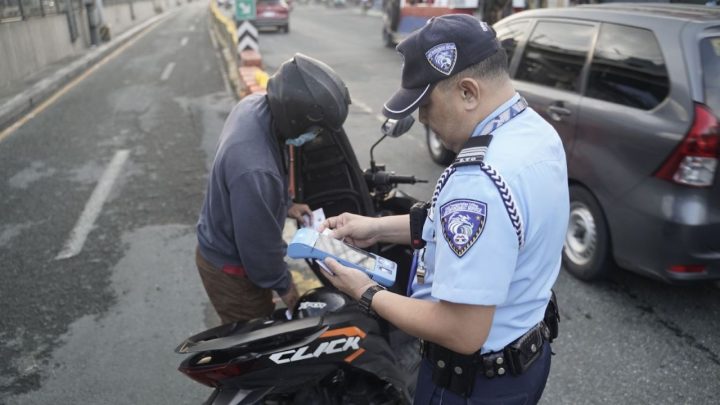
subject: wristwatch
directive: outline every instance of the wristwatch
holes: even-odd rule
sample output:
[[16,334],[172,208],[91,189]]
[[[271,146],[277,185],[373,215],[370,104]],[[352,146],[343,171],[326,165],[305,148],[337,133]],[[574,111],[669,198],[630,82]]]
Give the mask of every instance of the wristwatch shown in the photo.
[[382,291],[387,289],[379,285],[373,285],[366,290],[362,295],[358,303],[362,312],[367,315],[374,316],[376,315],[374,311],[371,308],[372,299],[377,292]]

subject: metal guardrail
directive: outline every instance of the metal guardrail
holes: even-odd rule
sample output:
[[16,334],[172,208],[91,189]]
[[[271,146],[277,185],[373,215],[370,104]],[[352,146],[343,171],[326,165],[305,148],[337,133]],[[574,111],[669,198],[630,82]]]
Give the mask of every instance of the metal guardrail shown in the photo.
[[[84,7],[83,0],[71,0],[67,1],[61,0],[0,0],[0,23],[5,23],[25,20],[31,17],[44,17],[48,15],[62,14],[67,12],[69,6],[76,11]],[[103,5],[120,4],[131,4],[133,0],[106,0]]]
[[63,3],[57,0],[0,0],[0,22],[18,21],[34,16],[44,17],[45,15],[62,13]]
[[61,14],[66,12],[69,6],[74,10],[78,10],[83,7],[82,0],[73,0],[69,3],[62,0],[0,0],[0,23],[25,20],[30,17],[44,17],[48,15]]

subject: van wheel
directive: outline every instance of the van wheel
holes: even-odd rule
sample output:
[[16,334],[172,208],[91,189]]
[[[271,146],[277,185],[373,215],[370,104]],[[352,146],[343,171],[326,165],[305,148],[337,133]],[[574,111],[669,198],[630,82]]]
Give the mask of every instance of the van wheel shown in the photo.
[[587,281],[599,280],[609,275],[615,267],[610,255],[610,240],[605,217],[595,197],[585,188],[578,186],[570,186],[570,209],[568,229],[565,238],[562,255],[562,261],[566,270],[579,279]]
[[449,165],[455,158],[455,154],[451,151],[445,148],[435,133],[426,125],[425,127],[426,131],[426,141],[429,153],[433,161],[440,165],[445,166]]
[[282,30],[284,33],[288,33],[289,31],[289,24],[287,24],[283,26]]

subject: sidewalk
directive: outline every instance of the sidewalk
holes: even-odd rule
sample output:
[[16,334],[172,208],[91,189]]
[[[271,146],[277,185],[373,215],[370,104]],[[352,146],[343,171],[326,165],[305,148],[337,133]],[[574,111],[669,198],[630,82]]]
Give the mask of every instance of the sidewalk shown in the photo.
[[10,127],[14,122],[46,100],[65,85],[99,62],[105,57],[153,24],[173,14],[177,10],[170,10],[158,15],[154,16],[122,33],[107,43],[96,47],[89,48],[84,52],[75,56],[55,63],[48,66],[40,72],[31,76],[19,83],[4,89],[0,89],[0,131]]

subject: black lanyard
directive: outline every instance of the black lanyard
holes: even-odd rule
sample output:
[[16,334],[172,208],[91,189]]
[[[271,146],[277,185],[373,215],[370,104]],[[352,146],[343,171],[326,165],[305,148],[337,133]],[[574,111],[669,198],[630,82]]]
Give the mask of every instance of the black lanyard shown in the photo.
[[[447,167],[438,180],[427,214],[432,219],[435,205],[440,192],[449,178],[455,171],[458,166],[477,164],[482,163],[492,138],[491,133],[524,111],[528,106],[527,101],[521,97],[518,101],[497,115],[481,129],[479,135],[470,137],[466,142],[453,163]],[[406,294],[409,297],[412,293],[412,284],[416,275],[421,283],[425,282],[419,278],[424,278],[426,272],[424,264],[424,260],[425,246],[421,249],[415,250],[411,267]],[[522,245],[522,236],[519,234],[520,245]],[[422,252],[419,258],[419,251],[423,251]],[[516,227],[516,232],[520,228]]]
[[428,214],[431,220],[433,219],[433,213],[436,202],[440,192],[449,178],[455,172],[456,167],[460,166],[476,164],[483,161],[492,138],[491,133],[517,116],[525,110],[528,106],[527,101],[521,97],[518,101],[498,114],[482,128],[479,135],[470,137],[458,154],[455,160],[451,165],[447,167],[438,180],[431,201],[430,208]]

